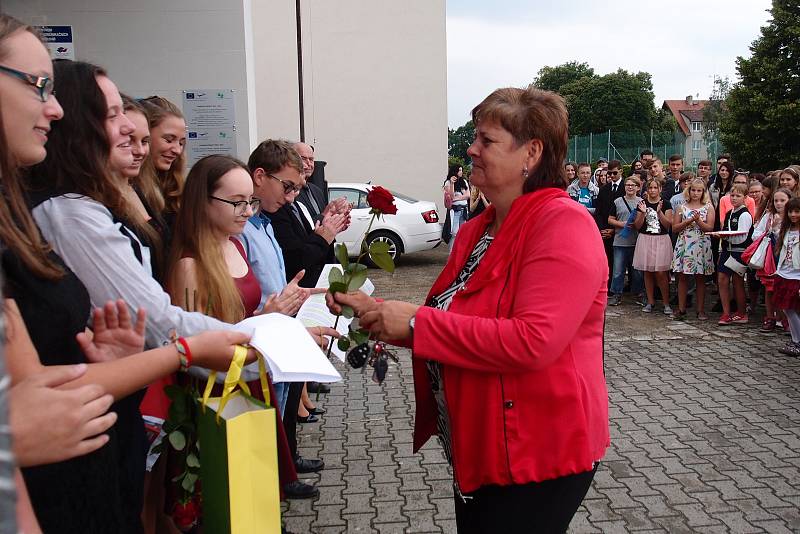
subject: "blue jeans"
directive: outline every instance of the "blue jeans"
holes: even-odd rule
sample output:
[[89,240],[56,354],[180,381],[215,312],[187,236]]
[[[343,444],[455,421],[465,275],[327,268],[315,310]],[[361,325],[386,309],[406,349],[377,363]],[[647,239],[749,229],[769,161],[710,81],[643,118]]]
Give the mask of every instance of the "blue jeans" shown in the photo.
[[277,399],[275,399],[276,404],[280,409],[281,418],[283,419],[283,415],[286,407],[288,396],[290,383],[286,382],[282,382],[278,383],[273,383],[273,385]]
[[635,246],[613,246],[613,274],[611,286],[611,294],[620,295],[623,293],[626,269],[629,273],[631,288],[631,293],[638,294],[643,291],[643,277],[642,272],[633,268],[633,259]]

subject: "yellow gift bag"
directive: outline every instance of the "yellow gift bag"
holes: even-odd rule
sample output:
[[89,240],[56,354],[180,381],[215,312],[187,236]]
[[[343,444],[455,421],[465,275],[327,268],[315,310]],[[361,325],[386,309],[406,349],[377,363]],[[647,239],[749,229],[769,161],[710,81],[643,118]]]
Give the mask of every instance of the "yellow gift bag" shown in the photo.
[[269,405],[270,399],[263,358],[259,358],[259,374],[266,404],[250,396],[249,388],[240,376],[247,352],[244,347],[237,347],[232,364],[226,377],[222,397],[210,397],[217,373],[210,375],[202,400],[198,424],[198,432],[201,460],[200,476],[202,487],[203,531],[215,534],[260,534],[281,532],[279,481],[277,458],[276,411]]

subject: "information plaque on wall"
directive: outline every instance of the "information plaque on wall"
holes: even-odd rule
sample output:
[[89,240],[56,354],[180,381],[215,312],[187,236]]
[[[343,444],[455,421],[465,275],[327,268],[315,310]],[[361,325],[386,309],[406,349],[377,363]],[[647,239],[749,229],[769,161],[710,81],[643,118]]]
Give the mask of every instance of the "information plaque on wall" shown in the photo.
[[201,158],[213,154],[223,154],[237,157],[235,109],[234,102],[234,91],[230,89],[208,89],[206,90],[183,90],[183,113],[186,121],[187,131],[187,164],[189,168]]
[[63,25],[61,26],[37,26],[35,27],[39,32],[49,51],[52,59],[64,59],[75,60],[75,51],[72,25]]

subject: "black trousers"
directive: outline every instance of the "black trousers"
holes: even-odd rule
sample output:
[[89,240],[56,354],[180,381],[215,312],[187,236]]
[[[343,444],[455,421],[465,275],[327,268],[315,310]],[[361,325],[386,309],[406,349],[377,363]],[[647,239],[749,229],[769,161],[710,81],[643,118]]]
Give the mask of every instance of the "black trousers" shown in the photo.
[[457,530],[459,534],[492,534],[496,533],[513,534],[517,533],[560,534],[566,532],[571,520],[589,489],[597,468],[582,473],[536,483],[508,486],[485,486],[466,496],[466,503],[460,496],[455,495],[455,507]]
[[290,383],[285,412],[283,415],[283,423],[290,451],[294,459],[298,458],[297,447],[297,414],[302,394],[304,382]]

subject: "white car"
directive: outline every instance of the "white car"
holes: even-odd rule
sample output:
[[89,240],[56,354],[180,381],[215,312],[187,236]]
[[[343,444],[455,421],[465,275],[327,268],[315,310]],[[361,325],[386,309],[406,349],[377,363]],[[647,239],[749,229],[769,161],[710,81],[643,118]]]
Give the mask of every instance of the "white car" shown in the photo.
[[[392,191],[397,209],[397,215],[385,215],[375,220],[367,238],[367,246],[376,240],[388,242],[389,246],[389,253],[395,259],[404,253],[410,253],[434,248],[440,243],[442,229],[434,202],[420,201]],[[346,244],[350,257],[357,257],[360,252],[362,240],[372,217],[366,200],[367,192],[374,184],[362,183],[328,183],[329,199],[345,197],[352,206],[350,227],[336,236],[337,242]]]

